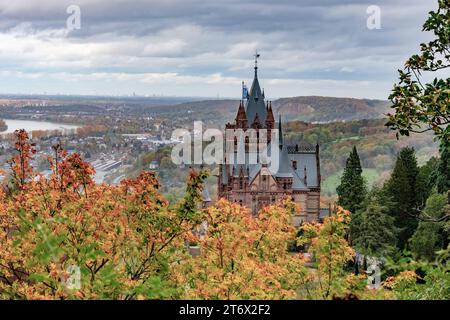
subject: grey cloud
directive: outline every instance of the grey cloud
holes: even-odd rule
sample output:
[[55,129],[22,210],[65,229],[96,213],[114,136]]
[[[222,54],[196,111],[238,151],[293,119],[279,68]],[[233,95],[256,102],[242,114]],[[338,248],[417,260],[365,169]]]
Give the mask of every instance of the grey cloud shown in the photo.
[[[251,72],[253,49],[261,50],[263,72],[266,77],[305,79],[367,79],[389,81],[392,77],[392,71],[401,66],[405,58],[416,50],[420,41],[427,40],[427,36],[419,31],[428,11],[436,8],[436,1],[411,0],[407,3],[403,0],[235,0],[220,1],[176,0],[145,1],[141,0],[34,0],[22,1],[0,0],[0,34],[10,34],[15,27],[22,24],[30,24],[29,36],[39,37],[44,30],[64,29],[67,16],[66,9],[69,4],[78,4],[82,11],[82,28],[61,37],[59,41],[75,46],[80,45],[93,52],[89,56],[80,51],[72,56],[60,51],[65,47],[58,46],[51,63],[33,52],[38,51],[31,42],[23,51],[23,57],[3,51],[1,67],[35,71],[94,72],[174,72],[186,75],[209,75],[217,73],[232,77],[241,77]],[[373,4],[381,6],[382,30],[367,30],[366,25],[366,7]],[[69,55],[73,62],[65,60]],[[46,34],[49,42],[53,39]]]

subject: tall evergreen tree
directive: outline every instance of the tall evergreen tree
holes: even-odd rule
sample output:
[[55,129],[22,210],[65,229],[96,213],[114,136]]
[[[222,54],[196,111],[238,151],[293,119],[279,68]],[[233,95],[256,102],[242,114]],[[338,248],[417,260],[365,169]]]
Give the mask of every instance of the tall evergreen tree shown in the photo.
[[446,148],[442,147],[441,150],[440,159],[437,171],[436,177],[436,181],[437,191],[440,193],[447,193],[450,189],[450,147]]
[[392,257],[396,251],[397,233],[398,231],[394,223],[394,218],[389,213],[387,205],[389,199],[384,199],[382,194],[379,189],[374,189],[368,194],[367,199],[363,202],[363,206],[353,214],[350,226],[351,241],[354,248],[360,253],[368,256],[381,258],[384,257]]
[[401,150],[398,156],[392,173],[390,178],[385,185],[385,191],[387,196],[391,198],[391,204],[389,209],[390,213],[395,219],[395,226],[400,229],[398,243],[398,248],[403,249],[406,245],[408,240],[412,235],[417,227],[418,221],[416,217],[418,213],[418,197],[416,193],[416,188],[417,178],[419,170],[417,164],[414,148],[406,147]]
[[427,200],[436,184],[437,176],[438,172],[437,171],[439,163],[439,159],[437,157],[433,157],[428,160],[426,164],[420,167],[419,170],[416,182],[416,190],[417,202],[420,209],[423,209]]
[[365,197],[366,193],[366,185],[364,180],[362,176],[362,170],[359,156],[357,152],[356,146],[354,146],[350,155],[346,162],[346,166],[341,180],[341,184],[337,188],[338,200],[338,204],[344,208],[354,213],[360,206]]

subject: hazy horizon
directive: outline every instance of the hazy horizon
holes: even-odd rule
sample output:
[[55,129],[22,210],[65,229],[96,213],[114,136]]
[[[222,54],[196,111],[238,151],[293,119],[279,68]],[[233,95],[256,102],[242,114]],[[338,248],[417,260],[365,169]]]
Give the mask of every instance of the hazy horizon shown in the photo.
[[[0,39],[2,43],[0,71],[0,94],[49,94],[111,96],[147,95],[151,96],[215,98],[239,98],[242,80],[250,86],[253,76],[253,55],[256,49],[261,55],[259,62],[259,79],[268,99],[273,100],[280,97],[311,96],[347,97],[385,100],[397,78],[397,69],[402,68],[406,58],[418,51],[419,43],[429,39],[430,35],[420,31],[428,12],[435,9],[436,2],[417,0],[408,1],[394,0],[365,1],[285,0],[275,2],[250,0],[211,2],[173,0],[167,1],[118,0],[112,4],[105,0],[79,0],[75,2],[80,11],[79,28],[69,29],[66,21],[73,15],[69,7],[75,3],[65,0],[42,0],[18,1],[0,0]],[[367,10],[370,5],[377,5],[380,10],[380,29],[369,29],[366,22],[370,15]]]

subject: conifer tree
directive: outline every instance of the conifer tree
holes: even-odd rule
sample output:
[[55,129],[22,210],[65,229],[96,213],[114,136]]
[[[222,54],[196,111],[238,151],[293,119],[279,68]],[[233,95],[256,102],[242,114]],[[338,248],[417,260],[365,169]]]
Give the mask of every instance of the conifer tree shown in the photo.
[[350,225],[351,239],[353,247],[360,253],[368,256],[381,258],[384,257],[392,257],[396,250],[397,233],[397,229],[394,224],[394,218],[389,215],[388,207],[386,206],[387,202],[383,197],[379,189],[374,189],[369,194],[363,204],[363,208],[356,211],[352,218]]
[[426,164],[420,167],[416,181],[416,186],[417,202],[420,209],[423,209],[428,198],[437,182],[437,175],[439,175],[437,169],[439,164],[439,160],[437,157],[433,157],[428,160]]
[[450,189],[450,148],[442,148],[440,158],[439,164],[437,170],[436,181],[437,191],[440,193],[447,193]]
[[414,148],[406,147],[401,150],[397,158],[391,177],[387,182],[385,186],[386,195],[392,200],[389,209],[390,213],[395,219],[395,225],[400,229],[398,245],[400,249],[404,248],[408,240],[412,235],[417,227],[418,222],[416,217],[418,213],[418,197],[416,193],[416,188],[417,178],[419,170],[417,164]]
[[338,201],[339,205],[353,213],[359,208],[366,194],[366,187],[365,182],[362,176],[362,170],[360,160],[356,147],[354,146],[350,155],[346,162],[346,166],[341,180],[341,184],[337,187]]

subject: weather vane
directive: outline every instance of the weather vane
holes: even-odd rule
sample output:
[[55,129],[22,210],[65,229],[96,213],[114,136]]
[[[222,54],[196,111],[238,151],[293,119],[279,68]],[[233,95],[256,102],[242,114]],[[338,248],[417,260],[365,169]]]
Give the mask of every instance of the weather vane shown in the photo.
[[259,59],[260,55],[256,49],[255,51],[255,56],[254,54],[255,60],[255,69],[257,69],[258,57]]

